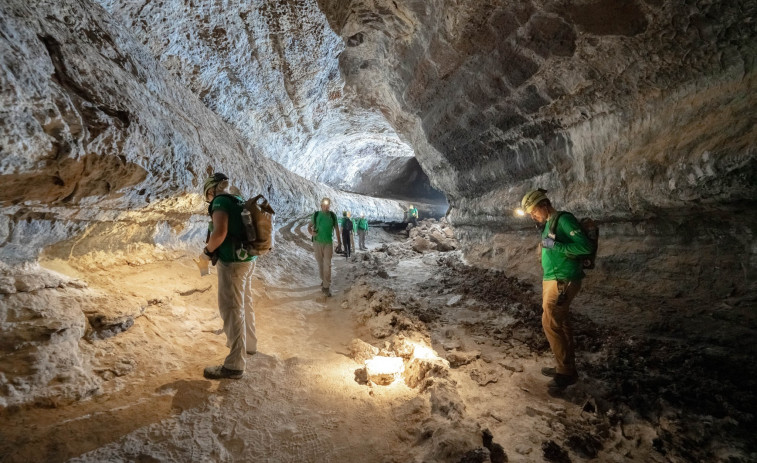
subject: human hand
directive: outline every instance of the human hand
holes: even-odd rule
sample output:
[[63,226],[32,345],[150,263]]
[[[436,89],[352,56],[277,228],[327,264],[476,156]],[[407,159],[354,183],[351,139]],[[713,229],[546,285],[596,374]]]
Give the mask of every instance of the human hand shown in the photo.
[[548,249],[550,249],[554,248],[555,244],[555,240],[552,238],[547,237],[542,240],[542,247]]

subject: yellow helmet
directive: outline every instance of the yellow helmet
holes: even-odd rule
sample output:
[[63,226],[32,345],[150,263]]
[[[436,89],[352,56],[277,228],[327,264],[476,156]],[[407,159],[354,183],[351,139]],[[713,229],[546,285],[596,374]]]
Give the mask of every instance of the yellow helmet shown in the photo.
[[521,206],[523,210],[527,213],[531,213],[534,207],[544,200],[548,200],[546,194],[547,190],[541,189],[529,191],[523,198],[521,202]]

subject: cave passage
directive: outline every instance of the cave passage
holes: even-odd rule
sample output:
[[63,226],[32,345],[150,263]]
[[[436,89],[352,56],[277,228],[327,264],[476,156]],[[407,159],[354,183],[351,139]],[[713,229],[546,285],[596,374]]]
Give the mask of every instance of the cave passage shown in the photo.
[[[757,461],[757,91],[757,3],[753,0],[587,0],[563,2],[544,0],[251,0],[237,3],[206,0],[2,0],[0,7],[0,462],[202,461],[464,463],[609,461],[746,463]],[[225,252],[235,254],[244,219],[233,197],[223,207],[234,222],[210,224],[205,180],[222,172],[242,201],[262,194],[272,208],[273,250],[256,261],[251,288],[258,345],[231,370],[215,369],[223,379],[207,379],[206,367],[219,367],[229,353],[219,302],[218,264],[202,275],[211,240],[233,227]],[[330,216],[314,214],[325,197],[341,220],[365,218],[366,249],[356,236],[351,255],[312,239],[307,224]],[[315,258],[334,250],[332,286],[326,289]],[[587,253],[597,264],[578,273]],[[576,271],[559,275],[557,262]],[[559,225],[542,230],[536,220]]]

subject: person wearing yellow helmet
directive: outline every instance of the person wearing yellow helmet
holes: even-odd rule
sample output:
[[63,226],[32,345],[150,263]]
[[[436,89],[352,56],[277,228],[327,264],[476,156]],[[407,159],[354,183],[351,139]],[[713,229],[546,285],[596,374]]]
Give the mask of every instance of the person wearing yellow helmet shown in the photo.
[[542,368],[542,374],[553,378],[548,385],[550,391],[561,390],[576,382],[577,378],[573,335],[570,319],[570,304],[579,292],[584,275],[581,261],[574,257],[590,253],[592,245],[575,216],[571,213],[556,210],[543,189],[531,190],[522,198],[521,207],[531,218],[544,227],[541,236],[541,261],[543,269],[542,313],[542,326],[555,358],[556,366]]
[[218,283],[218,305],[230,352],[222,365],[205,367],[204,376],[209,379],[229,378],[236,379],[243,377],[246,362],[245,354],[256,354],[257,344],[255,321],[252,303],[252,276],[255,266],[255,257],[240,257],[235,248],[235,238],[242,235],[243,226],[241,217],[242,203],[241,199],[228,193],[229,185],[228,177],[221,173],[216,173],[205,180],[203,187],[204,196],[209,205],[208,212],[211,217],[207,242],[200,257],[198,265],[204,263],[206,270],[208,260],[217,263]]
[[321,281],[321,290],[327,297],[332,295],[330,290],[331,280],[331,262],[333,255],[333,233],[335,230],[339,249],[342,245],[341,236],[337,217],[334,212],[330,210],[331,202],[329,198],[322,198],[320,205],[320,211],[316,211],[313,215],[308,225],[308,231],[312,238],[315,258],[318,264],[319,274]]

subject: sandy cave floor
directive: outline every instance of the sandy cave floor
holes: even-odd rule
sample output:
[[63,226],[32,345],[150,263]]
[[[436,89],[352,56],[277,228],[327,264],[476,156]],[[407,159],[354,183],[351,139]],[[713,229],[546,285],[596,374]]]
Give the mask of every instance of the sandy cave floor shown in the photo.
[[[27,409],[9,414],[0,422],[0,461],[168,461],[373,462],[459,461],[455,443],[480,441],[480,433],[487,428],[512,461],[757,461],[754,439],[754,391],[744,390],[754,384],[728,378],[696,376],[711,362],[723,362],[723,348],[702,337],[697,345],[686,346],[668,336],[655,336],[656,324],[646,337],[627,335],[591,321],[597,295],[586,295],[587,308],[577,310],[576,328],[581,381],[560,397],[548,396],[540,369],[552,360],[541,330],[537,289],[497,272],[468,268],[457,252],[414,252],[402,237],[372,230],[369,252],[359,252],[349,260],[334,255],[334,298],[321,297],[313,260],[300,223],[283,227],[275,268],[263,257],[254,284],[259,353],[250,357],[243,380],[208,381],[201,376],[204,366],[220,363],[227,352],[217,311],[215,275],[200,277],[190,257],[141,265],[120,265],[84,275],[62,263],[47,265],[109,292],[139,294],[151,303],[130,329],[111,338],[81,344],[105,380],[100,392],[90,399],[74,403]],[[397,336],[428,340],[435,353],[452,365],[414,388],[399,380],[390,386],[366,385],[355,372],[362,366],[350,357],[350,343],[355,337],[386,350]],[[738,365],[740,359],[729,359],[728,366]]]

